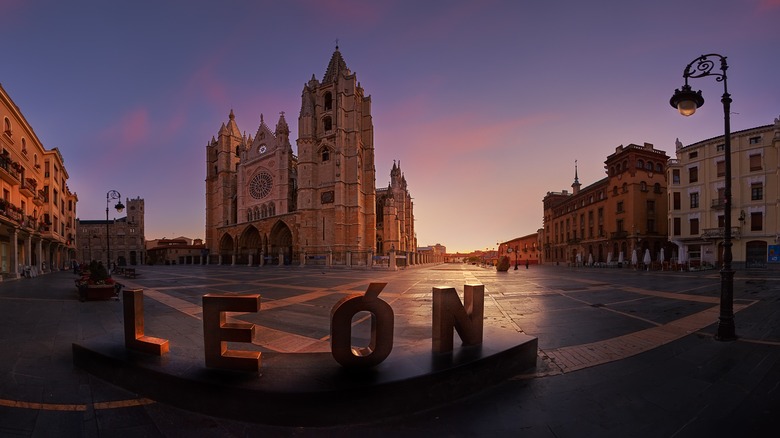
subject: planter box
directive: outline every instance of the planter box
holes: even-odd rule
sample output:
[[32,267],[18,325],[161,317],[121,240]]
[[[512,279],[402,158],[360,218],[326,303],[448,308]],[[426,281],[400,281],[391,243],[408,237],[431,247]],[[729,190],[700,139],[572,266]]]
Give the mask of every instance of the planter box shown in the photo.
[[114,298],[118,299],[120,288],[121,290],[121,285],[117,284],[110,284],[106,285],[92,285],[80,286],[78,289],[80,301],[108,300]]

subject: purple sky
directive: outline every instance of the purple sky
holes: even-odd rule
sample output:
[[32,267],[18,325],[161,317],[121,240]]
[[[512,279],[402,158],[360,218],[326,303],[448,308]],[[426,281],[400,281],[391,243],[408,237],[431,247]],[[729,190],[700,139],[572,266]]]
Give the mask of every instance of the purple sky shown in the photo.
[[378,186],[387,186],[392,160],[400,160],[415,203],[416,230],[420,246],[441,243],[452,252],[496,247],[494,243],[535,232],[542,224],[542,199],[547,191],[570,190],[576,158],[581,182],[586,186],[604,177],[603,160],[621,144],[649,142],[673,156],[675,137],[685,145],[723,134],[722,85],[711,78],[691,79],[691,86],[702,90],[706,103],[693,118],[680,117],[667,103],[675,88],[682,86],[682,69],[698,55],[715,52],[728,57],[733,131],[772,123],[780,114],[780,0],[530,1],[439,1],[319,0],[257,1],[145,0],[123,1],[0,0],[2,55],[0,82],[22,111],[46,148],[60,147],[70,176],[69,187],[79,195],[78,216],[82,219],[104,219],[107,190],[146,200],[146,239],[205,235],[205,146],[234,109],[240,130],[255,134],[262,113],[273,124],[284,110],[295,140],[301,89],[314,73],[321,80],[338,38],[341,53],[372,100]]

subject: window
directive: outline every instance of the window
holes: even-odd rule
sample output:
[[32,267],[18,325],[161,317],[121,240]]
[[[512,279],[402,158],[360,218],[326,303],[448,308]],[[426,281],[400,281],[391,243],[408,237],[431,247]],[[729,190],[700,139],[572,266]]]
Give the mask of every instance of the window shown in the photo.
[[680,184],[680,170],[678,169],[673,169],[672,172],[672,183],[675,184]]
[[749,144],[759,144],[761,141],[761,136],[756,136],[754,137],[750,137],[749,140]]
[[624,229],[623,220],[617,220],[616,224],[616,228],[617,232],[621,232],[625,230]]
[[694,209],[699,207],[699,193],[697,192],[693,192],[695,193],[690,193],[690,209]]
[[331,131],[332,129],[332,118],[330,117],[326,117],[323,119],[323,123],[324,131]]
[[723,228],[721,227],[725,227],[725,216],[723,215],[718,215],[717,219],[718,227]]
[[692,152],[690,152],[688,158],[690,159],[697,158],[698,154],[697,150]]
[[726,172],[725,161],[719,161],[716,163],[716,167],[717,177],[724,177]]
[[680,210],[681,208],[681,196],[680,192],[673,192],[673,210]]
[[622,190],[623,193],[628,193],[628,188],[627,183],[623,183]]
[[689,171],[689,183],[697,182],[698,180],[698,167],[692,167],[688,169]]
[[751,200],[762,200],[763,198],[763,184],[761,183],[754,183],[752,184],[751,185]]
[[326,92],[324,96],[324,108],[327,112],[328,111],[332,109],[333,100],[332,95],[330,92]]
[[640,186],[640,191],[645,192],[647,192],[648,191],[646,182],[645,181],[641,181]]
[[725,151],[725,142],[724,144],[720,144],[716,145],[716,152]]
[[764,228],[762,226],[763,220],[763,216],[762,212],[753,212],[750,214],[751,224],[751,231],[760,231]]
[[324,148],[322,151],[322,162],[326,162],[329,161],[330,156],[330,152],[328,148]]
[[699,234],[699,219],[697,218],[691,218],[689,221],[690,234],[693,235]]
[[681,235],[681,220],[679,217],[675,217],[674,219],[673,217],[673,235],[677,236]]
[[749,156],[750,170],[751,171],[755,171],[762,170],[761,158],[761,154],[754,154]]
[[619,187],[615,186],[613,188],[613,194],[614,196],[618,195],[618,188]]
[[663,168],[662,164],[658,163],[657,165],[656,163],[656,172],[660,173],[663,172]]
[[624,212],[624,205],[622,201],[621,201],[617,203],[617,213],[621,213]]
[[637,163],[636,167],[641,169],[644,168],[644,161],[640,159],[637,162]]
[[648,161],[645,168],[647,170],[652,171],[654,167],[652,162]]
[[725,205],[726,196],[725,195],[725,187],[721,187],[717,189],[717,201],[716,201],[718,206],[721,206]]
[[660,183],[655,183],[654,186],[654,193],[660,194],[661,192],[661,188]]
[[8,135],[9,137],[12,134],[10,121],[7,117],[5,118],[4,119],[4,133]]
[[647,214],[650,215],[654,215],[655,213],[655,201],[651,200],[649,200],[646,202]]
[[648,218],[647,221],[647,232],[650,233],[654,233],[656,232],[655,225],[655,219],[651,218]]

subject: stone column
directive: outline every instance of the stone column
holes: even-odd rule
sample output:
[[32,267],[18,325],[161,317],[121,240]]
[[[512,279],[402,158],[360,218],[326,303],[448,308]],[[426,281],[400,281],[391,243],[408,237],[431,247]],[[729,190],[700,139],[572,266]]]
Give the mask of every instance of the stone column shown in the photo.
[[11,253],[9,259],[9,266],[8,268],[12,278],[20,278],[18,254],[18,236],[16,228],[11,228],[10,231],[11,237],[10,235],[11,244],[9,249]]
[[351,267],[351,251],[347,251],[346,254],[346,265],[347,267]]

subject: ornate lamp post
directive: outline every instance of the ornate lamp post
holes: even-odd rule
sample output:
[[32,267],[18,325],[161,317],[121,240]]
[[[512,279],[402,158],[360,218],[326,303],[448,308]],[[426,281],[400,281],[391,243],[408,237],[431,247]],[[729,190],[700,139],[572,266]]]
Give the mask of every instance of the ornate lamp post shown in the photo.
[[119,200],[115,206],[116,211],[121,213],[125,207],[121,202],[121,195],[118,191],[114,190],[107,191],[106,198],[107,205],[106,208],[106,229],[107,233],[106,237],[107,255],[107,264],[106,268],[110,274],[111,270],[110,242],[109,214],[109,202],[114,199]]
[[[731,267],[732,258],[731,225],[732,192],[731,167],[730,116],[730,105],[732,101],[727,88],[727,77],[726,72],[728,67],[725,56],[717,54],[707,54],[697,58],[687,65],[683,74],[686,83],[681,89],[677,89],[670,100],[671,105],[679,110],[680,114],[687,116],[694,114],[697,108],[703,105],[704,100],[700,91],[694,92],[688,84],[688,79],[709,76],[715,76],[717,82],[722,82],[724,86],[724,92],[721,100],[724,111],[724,127],[725,183],[723,265],[720,273],[721,281],[720,311],[718,328],[715,338],[722,341],[736,340],[733,306],[733,284],[734,272]],[[714,71],[716,60],[720,60],[720,72]]]

